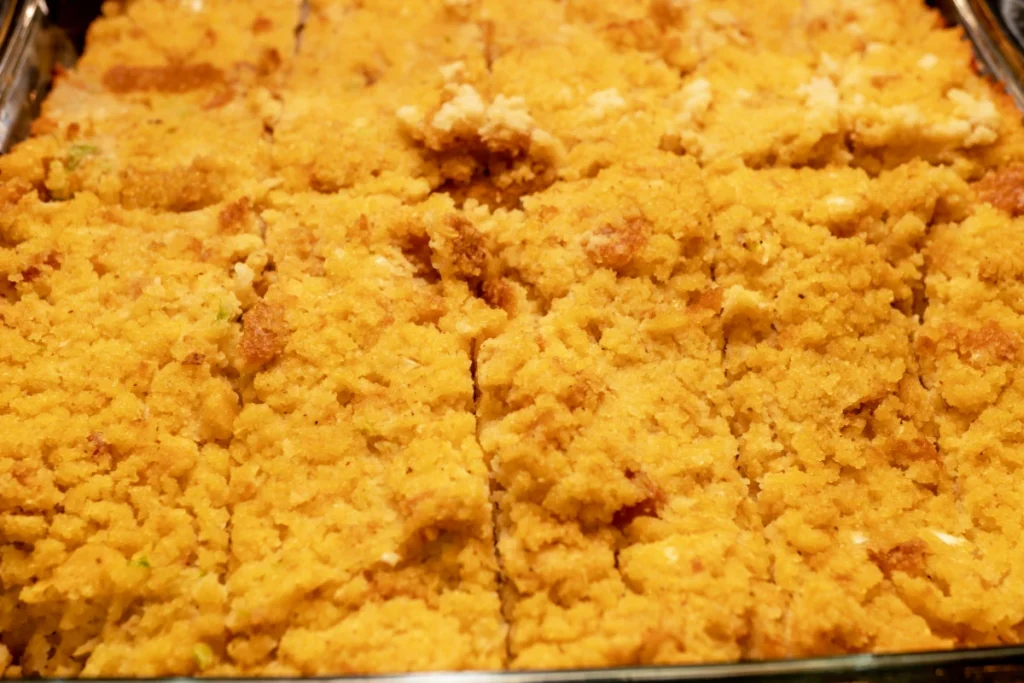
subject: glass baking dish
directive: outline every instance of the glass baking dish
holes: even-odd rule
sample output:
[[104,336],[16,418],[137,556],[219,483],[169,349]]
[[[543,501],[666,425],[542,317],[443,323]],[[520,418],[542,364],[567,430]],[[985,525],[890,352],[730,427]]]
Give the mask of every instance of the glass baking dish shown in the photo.
[[[857,681],[1024,681],[1024,646],[1004,647],[894,654],[861,654],[791,660],[753,661],[722,664],[612,668],[583,670],[483,672],[438,672],[395,675],[322,677],[319,681],[392,681],[406,683],[643,683],[704,680],[811,681],[850,683]],[[65,35],[47,24],[49,10],[45,0],[0,0],[0,153],[27,135],[57,66],[70,64],[73,52]],[[1024,0],[937,0],[936,4],[951,21],[959,22],[974,46],[979,68],[1000,81],[1024,112]],[[132,679],[138,680],[192,681],[196,678]],[[235,682],[266,679],[221,679]]]
[[961,24],[966,34],[974,46],[980,68],[1001,82],[1020,110],[1024,111],[1024,3],[1020,0],[943,0],[941,8],[947,16]]
[[[663,683],[675,681],[770,681],[847,683],[866,682],[913,683],[928,681],[1010,683],[1024,680],[1024,646],[997,648],[880,655],[863,654],[821,658],[723,664],[613,668],[583,670],[484,672],[440,672],[394,675],[320,677],[310,680],[325,681],[366,681],[404,683]],[[168,678],[163,681],[222,680],[233,683],[291,679],[204,679]],[[100,681],[113,679],[90,679]]]
[[6,0],[0,4],[0,152],[5,152],[16,142],[27,136],[58,65],[70,65],[73,54],[65,35],[47,26],[48,7],[45,0]]

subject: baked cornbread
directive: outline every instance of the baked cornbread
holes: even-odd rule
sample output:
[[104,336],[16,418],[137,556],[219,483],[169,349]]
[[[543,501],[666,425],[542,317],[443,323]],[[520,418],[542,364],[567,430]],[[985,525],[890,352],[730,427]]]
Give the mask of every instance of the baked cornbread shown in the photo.
[[1019,302],[1024,213],[1024,127],[1006,94],[976,73],[968,44],[923,3],[897,0],[739,0],[536,0],[111,0],[93,26],[80,64],[59,77],[29,138],[0,159],[0,676],[277,676],[675,664],[1017,644],[1024,638],[1022,383],[1024,308]]
[[188,3],[136,0],[126,5],[105,3],[103,17],[92,24],[86,52],[73,72],[61,74],[34,127],[36,135],[0,163],[4,175],[32,182],[48,199],[61,200],[86,191],[113,205],[187,212],[247,196],[256,198],[271,186],[269,131],[281,112],[276,93],[291,65],[298,6],[290,0],[245,3],[220,0],[196,3],[200,11],[188,11]]
[[477,363],[479,437],[498,487],[498,552],[503,565],[505,614],[510,623],[509,664],[514,667],[602,666],[640,661],[683,662],[730,660],[744,655],[741,643],[750,636],[750,614],[767,579],[768,559],[745,483],[735,465],[737,443],[729,428],[730,409],[722,366],[721,297],[710,276],[713,245],[708,204],[694,160],[663,153],[601,172],[595,179],[557,185],[524,201],[524,210],[480,217],[480,230],[492,239],[508,286],[535,293],[535,310],[519,306],[507,329],[480,345]]
[[187,214],[158,214],[106,206],[87,193],[65,202],[44,203],[31,191],[18,199],[8,193],[0,222],[4,284],[0,310],[2,321],[0,443],[1,625],[7,665],[17,656],[15,671],[49,676],[88,675],[148,675],[195,669],[197,659],[205,663],[213,645],[224,640],[228,603],[224,584],[229,560],[230,446],[239,403],[231,378],[239,330],[232,321],[254,300],[253,282],[266,260],[255,214],[236,204]]
[[923,614],[912,588],[936,589],[951,559],[942,535],[959,535],[954,485],[931,439],[931,405],[919,379],[913,348],[915,292],[920,290],[921,246],[930,224],[952,218],[966,187],[951,171],[916,163],[870,178],[859,169],[737,171],[714,179],[709,186],[721,248],[715,279],[723,289],[722,319],[726,330],[725,367],[739,448],[738,466],[756,489],[758,510],[773,561],[773,584],[779,602],[759,605],[757,643],[764,656],[788,656],[861,650],[919,650],[953,645],[946,632]]
[[438,168],[425,158],[418,145],[402,133],[404,117],[397,113],[404,107],[439,108],[446,77],[458,71],[467,78],[484,74],[484,28],[474,19],[473,4],[434,0],[412,3],[384,0],[377,2],[311,2],[292,76],[283,92],[284,111],[274,136],[274,168],[290,191],[310,190],[329,193],[344,189],[420,199],[442,182]]
[[473,330],[464,330],[467,287],[433,276],[429,243],[434,227],[423,225],[432,213],[441,234],[453,216],[451,201],[436,201],[414,210],[389,197],[300,196],[276,197],[266,212],[266,238],[277,260],[277,278],[260,302],[246,313],[239,348],[245,381],[231,449],[231,572],[228,579],[230,641],[226,649],[240,671],[284,675],[387,670],[498,668],[503,663],[506,626],[500,618],[488,476],[475,434],[470,349]]
[[964,556],[980,558],[977,569],[961,579],[966,584],[958,594],[934,593],[927,598],[930,609],[946,623],[967,622],[969,643],[1017,642],[1021,632],[1020,603],[1016,597],[1021,589],[1018,493],[1021,487],[1016,472],[1019,466],[1020,390],[1021,309],[1018,299],[1020,263],[1018,210],[999,193],[1009,190],[1020,169],[1009,168],[997,171],[978,184],[978,197],[987,202],[963,222],[942,224],[933,230],[925,250],[928,267],[926,282],[929,304],[916,345],[921,362],[923,383],[930,389],[936,407],[937,443],[958,489],[960,537],[948,539]]

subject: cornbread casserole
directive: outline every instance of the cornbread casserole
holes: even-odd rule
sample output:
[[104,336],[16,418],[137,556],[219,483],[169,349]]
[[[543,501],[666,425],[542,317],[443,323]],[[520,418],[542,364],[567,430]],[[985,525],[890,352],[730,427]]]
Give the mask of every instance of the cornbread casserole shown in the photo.
[[60,76],[29,139],[0,159],[0,676],[252,676],[688,663],[971,647],[1024,642],[1024,152],[1024,127],[1006,95],[975,72],[968,43],[921,2],[891,0],[713,0],[120,0],[106,3],[77,68]]

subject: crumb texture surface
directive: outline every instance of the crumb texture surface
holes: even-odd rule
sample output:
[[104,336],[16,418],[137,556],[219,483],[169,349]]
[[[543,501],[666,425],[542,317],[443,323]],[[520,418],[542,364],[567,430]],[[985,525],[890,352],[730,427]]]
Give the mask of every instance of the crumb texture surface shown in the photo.
[[28,139],[0,158],[0,677],[294,676],[683,664],[1020,644],[1024,638],[1024,303],[1024,127],[1005,92],[976,73],[969,45],[921,1],[863,0],[727,0],[422,0],[108,0],[76,68],[59,74]]

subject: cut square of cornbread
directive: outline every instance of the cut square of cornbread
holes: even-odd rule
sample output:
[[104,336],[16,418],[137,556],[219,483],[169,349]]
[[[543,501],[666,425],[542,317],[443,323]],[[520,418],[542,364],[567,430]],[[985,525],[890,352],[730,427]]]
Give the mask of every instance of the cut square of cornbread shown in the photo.
[[[472,5],[433,0],[419,3],[378,2],[362,4],[344,2],[314,3],[306,23],[294,73],[283,96],[283,117],[275,132],[274,161],[287,190],[327,192],[356,188],[363,192],[420,197],[443,182],[436,164],[428,157],[432,151],[407,135],[403,122],[435,111],[458,94],[444,83],[478,84],[486,71],[483,54],[483,32]],[[439,127],[454,135],[460,134],[442,121],[453,120],[467,109],[461,100],[444,110]],[[483,114],[472,109],[468,115]]]
[[480,14],[487,19],[491,98],[518,102],[544,135],[557,142],[548,164],[554,168],[545,185],[557,178],[572,180],[594,176],[600,169],[655,151],[674,111],[667,107],[670,94],[680,87],[679,70],[656,55],[640,50],[621,50],[602,36],[585,19],[574,16],[585,9],[548,1],[532,3],[529,12],[521,12],[516,3],[490,0],[484,1]]
[[0,176],[31,181],[47,199],[64,199],[87,190],[111,204],[176,211],[192,210],[261,193],[272,184],[270,162],[270,133],[281,108],[272,95],[287,70],[292,52],[292,33],[298,21],[298,3],[286,0],[258,4],[216,0],[187,8],[183,3],[141,0],[126,7],[111,5],[106,15],[91,26],[86,52],[74,70],[60,75],[34,126],[34,136],[0,160]]
[[109,91],[136,101],[152,105],[168,95],[187,96],[208,96],[211,92],[238,84],[279,84],[286,74],[295,50],[295,32],[299,24],[301,3],[297,0],[262,0],[256,3],[245,0],[131,0],[131,2],[105,2],[103,15],[90,26],[85,50],[75,69],[78,75],[104,84]]
[[442,233],[454,207],[442,199],[413,209],[392,197],[280,196],[264,215],[279,274],[261,302],[246,314],[239,348],[245,389],[231,447],[231,571],[227,582],[229,654],[242,671],[258,674],[309,674],[500,668],[504,663],[505,626],[500,614],[488,473],[476,437],[470,352],[475,316],[465,283],[443,278],[442,245],[431,237],[434,227]]
[[17,665],[8,675],[77,676],[151,676],[231,670],[222,665],[227,601],[223,582],[228,561],[229,445],[239,404],[231,378],[241,307],[256,298],[252,287],[266,261],[255,215],[242,204],[218,207],[184,216],[131,211],[105,206],[88,194],[64,203],[43,203],[31,192],[18,199],[19,190],[5,185],[5,202],[0,212],[0,514],[0,632]]
[[1024,316],[1020,301],[1020,221],[987,203],[1001,204],[982,186],[980,194],[983,201],[966,221],[942,225],[934,230],[927,249],[929,269],[926,281],[929,304],[917,344],[925,382],[935,403],[941,453],[956,477],[959,509],[964,529],[961,537],[946,539],[974,554],[980,569],[971,591],[921,593],[936,621],[964,623],[964,641],[975,646],[1020,641],[1024,617],[1017,597],[1022,589],[1020,532],[1021,516],[1019,469],[1021,458],[1020,434],[1022,377],[1019,365]]
[[729,45],[717,51],[714,58],[694,70],[677,98],[677,117],[667,130],[662,143],[665,148],[695,154],[708,168],[728,170],[742,164],[749,167],[846,165],[862,167],[874,174],[914,160],[955,167],[965,177],[978,177],[987,169],[1020,157],[1022,148],[1018,117],[1009,98],[975,72],[970,49],[957,30],[931,30],[914,43],[869,41],[859,50],[848,53],[840,45],[835,53],[769,51]]
[[648,277],[662,284],[675,276],[686,280],[696,300],[710,287],[710,256],[713,242],[703,178],[694,160],[656,151],[613,166],[590,178],[572,182],[561,182],[545,190],[521,198],[521,208],[491,210],[480,204],[467,205],[466,214],[486,237],[488,249],[494,258],[489,282],[493,290],[521,293],[512,299],[522,301],[524,306],[544,308],[569,293],[571,287],[599,270],[608,270],[618,275]]
[[659,285],[647,277],[618,277],[608,268],[582,277],[544,313],[521,313],[499,335],[482,343],[477,358],[479,434],[498,488],[497,531],[504,583],[504,607],[508,625],[511,668],[556,668],[730,660],[741,657],[752,632],[752,614],[767,577],[768,560],[736,460],[736,441],[730,433],[717,313],[705,300],[689,305],[688,278]]
[[[65,112],[49,132],[29,139],[0,159],[0,178],[28,181],[48,200],[65,200],[83,191],[94,194],[107,204],[178,212],[191,211],[247,197],[260,198],[275,184],[270,174],[270,137],[265,126],[263,100],[255,92],[209,111],[185,105],[172,112],[167,104],[158,114],[132,104],[96,117],[90,107]],[[73,86],[62,83],[57,92]]]
[[127,3],[107,2],[102,16],[90,26],[85,51],[72,70],[58,74],[57,86],[43,104],[41,120],[34,127],[40,131],[86,119],[96,121],[137,107],[154,118],[169,117],[184,111],[205,112],[217,109],[255,89],[262,89],[266,99],[282,85],[291,68],[300,13],[299,0],[275,0],[253,3],[242,0],[207,0],[188,2],[165,0],[136,0]]
[[498,489],[497,544],[504,578],[504,610],[510,626],[510,666],[518,669],[728,660],[743,656],[757,594],[764,592],[768,561],[736,461],[736,442],[729,431],[718,295],[710,276],[711,239],[703,183],[693,160],[658,155],[602,171],[593,179],[561,184],[524,199],[522,210],[467,210],[492,250],[497,288],[511,288],[510,323],[480,345],[477,358],[479,436]]
[[933,649],[964,644],[968,617],[937,620],[925,596],[972,591],[985,574],[968,547],[955,541],[965,530],[957,505],[955,472],[938,450],[931,404],[921,382],[912,341],[920,325],[913,311],[922,276],[920,249],[930,225],[962,215],[970,192],[952,171],[917,164],[871,179],[861,170],[743,171],[710,180],[709,187],[719,248],[715,264],[716,283],[724,289],[722,310],[733,432],[739,437],[740,469],[750,478],[773,564],[772,576],[778,602],[760,606],[754,652],[756,656],[806,656],[847,652]]

